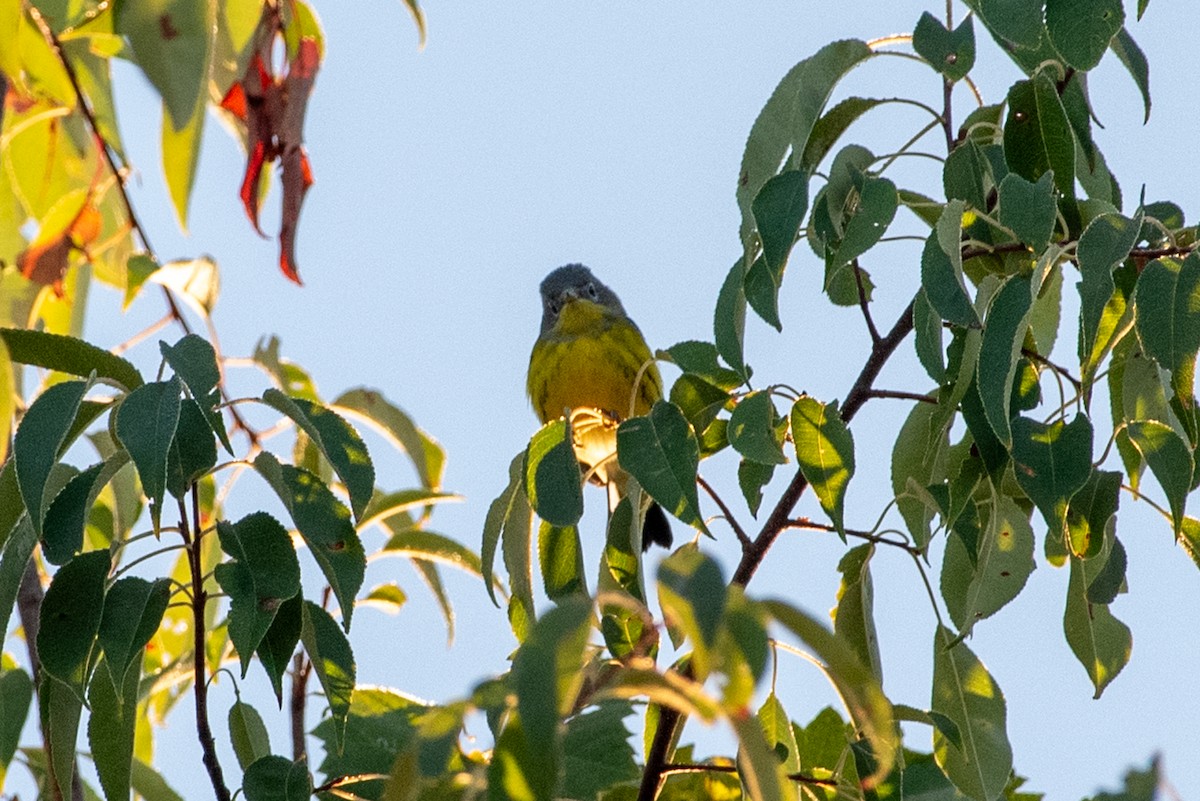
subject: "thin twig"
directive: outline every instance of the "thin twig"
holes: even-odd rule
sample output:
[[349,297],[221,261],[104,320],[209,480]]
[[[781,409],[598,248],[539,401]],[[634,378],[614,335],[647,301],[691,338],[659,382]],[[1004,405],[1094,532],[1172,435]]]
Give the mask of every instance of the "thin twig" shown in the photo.
[[858,293],[859,305],[873,345],[877,345],[881,338],[870,311],[866,294],[866,290],[862,275],[862,270],[856,258],[850,263],[854,275]]
[[1073,387],[1077,393],[1081,390],[1082,384],[1080,380],[1076,378],[1064,367],[1060,366],[1033,350],[1026,348],[1021,348],[1021,354],[1028,358],[1051,369],[1052,371],[1066,379]]
[[[675,774],[712,772],[727,773],[736,773],[739,767],[733,765],[725,765],[701,763],[672,763],[664,768],[664,775]],[[807,784],[830,787],[836,787],[838,783],[833,779],[821,779],[801,773],[786,774],[789,780]]]
[[936,396],[918,393],[896,390],[871,389],[868,393],[869,398],[910,400],[914,401],[933,404],[937,404],[938,400]]
[[697,483],[712,499],[720,509],[725,520],[730,526],[744,547],[751,545],[751,540],[742,527],[735,518],[730,510],[713,488],[702,476],[697,475]]
[[[849,529],[842,529],[846,536],[864,540],[869,542],[898,548],[912,554],[921,555],[922,551],[916,546],[904,541],[891,538],[865,531]],[[837,533],[838,529],[834,526],[813,521],[805,517],[788,520],[788,528],[795,528],[816,530]]]
[[[197,733],[202,749],[202,760],[210,779],[217,801],[230,801],[230,792],[225,783],[221,766],[217,757],[214,739],[208,718],[205,648],[206,643],[205,610],[207,595],[203,585],[202,550],[199,546],[199,538],[193,539],[189,526],[186,505],[181,498],[178,503],[180,517],[180,529],[186,548],[192,583],[193,639],[193,679]],[[199,496],[197,487],[192,485],[193,527],[198,533],[200,529]]]

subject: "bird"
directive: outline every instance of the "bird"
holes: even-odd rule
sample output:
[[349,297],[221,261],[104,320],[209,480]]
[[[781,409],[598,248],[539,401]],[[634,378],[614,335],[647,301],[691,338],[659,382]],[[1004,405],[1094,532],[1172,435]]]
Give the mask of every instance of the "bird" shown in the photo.
[[[616,456],[616,429],[622,420],[647,414],[664,393],[661,375],[640,329],[627,314],[617,295],[582,264],[569,264],[551,271],[540,284],[542,311],[540,331],[531,353],[527,383],[528,394],[539,420],[544,424],[565,416],[571,421],[576,455],[590,481],[610,488],[610,505],[623,495],[628,476],[619,466]],[[666,514],[658,503],[651,503],[645,514],[642,533],[643,551],[653,543],[669,549],[673,540]]]

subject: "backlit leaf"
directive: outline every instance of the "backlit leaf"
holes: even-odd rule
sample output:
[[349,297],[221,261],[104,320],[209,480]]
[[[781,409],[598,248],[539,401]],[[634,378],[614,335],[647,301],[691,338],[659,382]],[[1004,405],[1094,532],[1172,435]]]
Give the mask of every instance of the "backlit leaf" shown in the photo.
[[343,738],[355,683],[356,669],[355,660],[348,640],[328,612],[312,602],[305,601],[303,607],[301,640],[326,698],[334,723],[335,741],[339,753],[345,743]]
[[824,404],[811,397],[802,397],[796,401],[791,411],[791,426],[799,467],[805,478],[813,488],[823,509],[840,532],[843,528],[845,490],[855,470],[853,437],[841,418],[837,404]]

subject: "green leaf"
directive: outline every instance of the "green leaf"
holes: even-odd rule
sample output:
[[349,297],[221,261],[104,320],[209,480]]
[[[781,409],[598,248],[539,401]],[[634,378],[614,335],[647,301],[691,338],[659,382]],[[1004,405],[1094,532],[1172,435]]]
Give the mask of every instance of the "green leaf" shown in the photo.
[[128,390],[136,389],[144,383],[142,377],[130,362],[105,350],[73,337],[26,329],[0,328],[0,339],[7,348],[9,356],[13,362],[37,366],[56,371],[86,378],[94,371],[98,377],[113,380]]
[[396,614],[407,603],[407,595],[396,582],[388,582],[374,586],[366,595],[358,599],[356,603],[357,607],[370,606],[390,614]]
[[1031,79],[1014,84],[1008,93],[1009,115],[1004,127],[1004,154],[1009,169],[1029,181],[1036,182],[1047,172],[1053,172],[1055,185],[1062,197],[1075,198],[1075,140],[1070,124],[1054,83],[1045,72],[1039,72]]
[[165,102],[161,130],[161,149],[164,175],[180,227],[186,232],[188,226],[190,199],[196,176],[206,116],[204,101],[201,97],[185,119],[175,119],[169,103]]
[[42,533],[42,522],[50,499],[46,497],[46,485],[61,450],[68,440],[68,434],[89,384],[84,382],[69,381],[52,386],[36,398],[24,415],[14,437],[13,446],[13,460],[17,482],[34,531],[40,537]]
[[764,263],[769,271],[777,288],[781,283],[789,255],[808,209],[807,174],[798,170],[786,170],[766,181],[751,202],[751,210],[761,243]]
[[995,183],[988,160],[980,146],[974,139],[968,138],[956,146],[947,157],[943,169],[943,186],[948,200],[960,199],[976,209],[988,209],[988,195]]
[[543,426],[532,438],[526,451],[524,471],[524,486],[531,507],[544,520],[556,526],[567,527],[573,526],[581,519],[583,512],[582,477],[574,449],[572,427],[566,420],[557,420]]
[[951,81],[958,81],[967,75],[975,64],[975,41],[972,20],[969,15],[952,33],[939,20],[928,12],[924,12],[915,27],[912,41],[914,50],[929,63],[934,70]]
[[107,591],[97,634],[119,700],[124,700],[122,679],[135,663],[140,665],[144,649],[158,629],[170,600],[171,581],[165,577],[152,582],[137,577],[127,576],[115,581]]
[[146,801],[183,801],[182,797],[177,794],[166,782],[161,775],[150,766],[135,757],[132,764],[131,780],[133,790]]
[[728,273],[719,291],[714,314],[714,343],[720,355],[732,369],[745,379],[749,378],[749,370],[744,360],[744,338],[746,309],[747,301],[744,290],[746,270],[743,259],[739,258]]
[[736,371],[721,365],[719,361],[719,352],[714,344],[702,341],[688,340],[673,345],[664,352],[660,351],[657,355],[662,358],[665,352],[665,357],[675,364],[686,374],[693,374],[703,379],[708,383],[727,392],[745,383],[743,377]]
[[1068,65],[1080,71],[1090,70],[1098,64],[1113,38],[1123,28],[1125,15],[1121,0],[1046,0],[1045,19],[1051,42]]
[[774,475],[775,465],[764,464],[760,462],[743,459],[739,462],[738,471],[738,482],[752,516],[756,518],[763,499],[763,489],[770,481]]
[[1106,531],[1110,521],[1118,510],[1120,489],[1123,475],[1116,471],[1099,471],[1094,469],[1087,482],[1071,499],[1067,516],[1067,549],[1061,549],[1063,555],[1057,563],[1060,567],[1067,553],[1083,559],[1091,559],[1099,554],[1104,544]]
[[1166,424],[1155,421],[1134,421],[1129,424],[1126,430],[1132,443],[1148,465],[1167,497],[1175,533],[1179,533],[1183,525],[1185,504],[1190,487],[1193,470],[1193,456],[1187,443],[1176,431]]
[[351,522],[349,511],[316,476],[302,469],[279,463],[269,452],[262,452],[254,459],[255,468],[275,491],[291,514],[294,524],[318,563],[342,610],[343,626],[349,630],[355,596],[362,585],[365,572],[365,555],[362,544]]
[[837,567],[842,576],[837,596],[838,602],[833,613],[834,632],[852,646],[862,664],[869,668],[875,679],[882,683],[882,668],[873,611],[873,584],[870,572],[870,560],[874,553],[874,545],[869,543],[850,549],[842,558]]
[[863,665],[852,647],[817,620],[782,600],[767,600],[762,603],[769,614],[779,623],[804,642],[814,655],[843,700],[861,734],[870,742],[877,762],[873,775],[863,780],[872,783],[888,774],[897,755],[899,744],[890,703],[884,695],[879,683],[867,667]]
[[1129,661],[1132,645],[1130,628],[1111,614],[1108,605],[1090,602],[1087,597],[1089,588],[1106,567],[1116,537],[1106,536],[1104,548],[1095,558],[1084,560],[1072,555],[1067,600],[1063,622],[1066,639],[1072,651],[1085,669],[1095,688],[1095,698],[1099,698],[1103,691]]
[[789,716],[775,693],[771,692],[758,710],[756,716],[766,739],[767,745],[774,753],[778,760],[788,772],[797,772],[800,768],[798,753],[799,749]]
[[822,115],[813,127],[799,163],[800,170],[811,175],[831,149],[850,126],[868,111],[890,101],[882,99],[851,97],[841,101]]
[[587,595],[582,548],[578,528],[574,526],[559,527],[544,521],[540,524],[538,540],[539,559],[545,592],[549,599],[556,602],[565,597],[581,593]]
[[423,486],[435,490],[440,489],[445,464],[446,454],[441,445],[428,434],[417,426],[409,416],[389,401],[378,391],[365,388],[358,388],[346,392],[336,398],[331,407],[336,411],[357,417],[377,429],[396,447],[404,451],[413,463]]
[[822,507],[841,534],[844,526],[844,505],[846,486],[854,474],[855,466],[853,437],[842,420],[836,403],[824,404],[811,397],[800,397],[792,407],[790,418],[798,465],[805,478],[813,488]]
[[827,270],[850,263],[874,246],[886,232],[894,217],[898,206],[898,194],[894,184],[886,178],[866,176],[863,180],[854,212],[846,221],[841,241],[833,255],[827,261]]
[[668,624],[692,644],[691,662],[694,676],[698,681],[704,681],[713,666],[712,652],[722,625],[726,604],[725,579],[717,562],[690,545],[678,550],[660,563],[657,575],[659,601]]
[[653,499],[682,521],[708,533],[700,512],[696,481],[699,457],[699,447],[694,433],[679,408],[667,401],[657,401],[647,416],[629,419],[621,423],[617,433],[618,455],[621,468],[630,473]]
[[[1101,355],[1111,342],[1117,320],[1122,315],[1109,313],[1116,287],[1112,272],[1129,254],[1138,237],[1143,217],[1140,212],[1132,220],[1115,213],[1099,215],[1089,224],[1080,237],[1076,253],[1081,276],[1078,286],[1081,302],[1079,337],[1079,355],[1081,364],[1087,369],[1099,363]],[[1124,299],[1122,295],[1120,312],[1124,312]]]
[[767,323],[778,331],[782,331],[782,322],[779,316],[778,302],[779,290],[779,283],[771,273],[764,258],[759,256],[744,275],[744,297],[748,305]]
[[930,302],[924,288],[918,291],[913,304],[913,318],[915,347],[918,359],[930,377],[940,385],[945,378],[945,365],[942,320]]
[[0,670],[0,787],[3,787],[5,775],[18,746],[20,736],[31,706],[33,695],[33,684],[29,674],[19,667]]
[[216,465],[217,457],[216,442],[210,427],[199,405],[192,398],[183,398],[180,404],[178,420],[168,456],[166,476],[166,489],[175,499],[184,500],[189,490]]
[[41,625],[37,635],[37,646],[43,669],[50,675],[68,685],[78,686],[81,682],[81,670],[88,658],[101,622],[105,595],[105,583],[110,567],[110,557],[108,551],[92,551],[76,557],[57,571],[43,599],[41,606]]
[[964,282],[960,247],[957,232],[948,251],[945,247],[944,231],[949,228],[958,231],[964,207],[962,201],[951,201],[946,206],[935,229],[927,239],[921,256],[921,285],[929,302],[943,320],[965,327],[979,327],[980,323]]
[[306,801],[312,794],[312,781],[307,769],[307,762],[302,759],[294,763],[281,756],[271,755],[260,758],[247,768],[244,775],[242,789],[248,801]]
[[167,463],[180,413],[182,384],[177,376],[168,381],[148,383],[130,393],[116,410],[116,434],[135,464],[144,492],[150,503],[150,509],[155,530],[159,528],[167,480]]
[[91,710],[87,728],[92,760],[95,765],[106,798],[112,801],[129,798],[136,723],[138,718],[138,686],[141,673],[140,661],[123,670],[118,666],[111,665],[105,660],[98,665],[89,688],[88,699]]
[[269,629],[282,603],[300,592],[300,565],[287,530],[267,513],[259,512],[244,517],[236,523],[218,522],[217,530],[222,550],[233,560],[215,566],[215,578],[230,599],[229,636],[240,657],[243,679],[247,673],[251,658]]
[[292,656],[301,635],[304,597],[298,593],[280,606],[272,624],[258,647],[256,654],[268,675],[278,702],[282,705],[282,678],[289,668]]
[[572,705],[583,677],[579,669],[590,629],[591,603],[589,598],[575,596],[550,610],[538,620],[513,658],[512,683],[516,693],[522,734],[528,749],[525,777],[532,785],[533,797],[550,799],[558,773],[561,747],[559,725],[560,716]]
[[203,99],[208,77],[211,37],[215,29],[209,4],[199,4],[181,0],[123,0],[116,5],[115,31],[128,38],[138,64],[161,95],[176,129],[183,128]]
[[1111,550],[1101,571],[1097,573],[1087,587],[1086,598],[1089,603],[1106,605],[1112,603],[1120,592],[1125,590],[1127,564],[1128,564],[1127,554],[1123,545],[1114,534]]
[[270,755],[270,747],[269,734],[261,717],[255,708],[239,699],[231,706],[228,716],[228,727],[232,744],[239,766],[244,770],[259,759]]
[[934,668],[931,710],[950,719],[961,734],[961,747],[955,747],[939,729],[934,730],[934,751],[937,764],[961,792],[977,801],[986,801],[997,798],[1007,785],[1012,769],[1012,751],[1006,732],[1006,705],[1002,691],[985,667],[962,641],[947,648],[955,636],[947,629],[939,625],[934,642]]
[[1060,420],[1047,425],[1022,416],[1014,419],[1012,425],[1012,454],[1017,482],[1041,512],[1049,528],[1048,537],[1062,537],[1065,530],[1068,505],[1071,499],[1087,482],[1092,472],[1091,460],[1093,433],[1090,421],[1085,414],[1079,414],[1068,424]]
[[289,397],[275,388],[270,388],[263,392],[263,401],[289,418],[316,444],[347,488],[354,516],[361,521],[363,512],[374,493],[375,470],[365,445],[355,430],[340,416],[326,407],[299,397]]
[[1194,397],[1195,364],[1200,346],[1200,254],[1192,252],[1181,262],[1168,259],[1157,259],[1146,265],[1138,279],[1134,296],[1136,330],[1145,352],[1172,372],[1172,386],[1180,400],[1188,402]]
[[311,601],[305,601],[303,605],[301,640],[325,695],[334,724],[335,743],[339,753],[343,749],[345,727],[355,683],[356,669],[355,660],[349,642],[329,613]]
[[533,610],[532,583],[530,552],[530,535],[532,512],[523,488],[523,471],[524,452],[514,457],[509,468],[509,484],[491,504],[485,519],[481,557],[482,574],[490,599],[499,607],[493,588],[494,580],[493,569],[497,547],[502,544],[505,563],[513,595],[520,598],[527,609]]
[[[1144,110],[1144,117],[1143,122],[1148,122],[1151,110],[1151,99],[1149,81],[1149,64],[1146,56],[1126,28],[1122,27],[1110,43],[1111,49],[1125,67],[1132,77],[1143,98]],[[1144,9],[1143,3],[1139,2],[1139,20]]]
[[48,762],[53,774],[53,779],[58,785],[58,797],[66,798],[70,796],[75,766],[76,745],[82,710],[82,687],[77,683],[73,686],[59,681],[48,672],[42,672],[38,692],[39,708],[43,731],[47,733],[49,748]]
[[678,378],[671,387],[669,401],[681,409],[694,431],[703,432],[707,430],[730,401],[729,393],[710,383],[705,379],[690,373],[685,373]]
[[[873,54],[867,44],[858,40],[844,40],[830,43],[812,56],[798,63],[782,79],[760,112],[751,129],[740,166],[736,196],[742,219],[739,237],[748,253],[751,233],[754,229],[751,205],[765,183],[776,174],[789,148],[799,157],[804,151],[813,129],[835,86],[845,74]],[[737,365],[727,359],[736,370]]]
[[[1113,792],[1100,792],[1089,801],[1153,801],[1166,793],[1161,789],[1170,785],[1164,776],[1161,764],[1161,757],[1156,754],[1151,759],[1145,770],[1131,768],[1124,774],[1123,789]],[[1139,0],[1139,16],[1147,4],[1147,0]]]
[[1042,22],[1044,0],[974,0],[965,4],[977,12],[990,30],[997,36],[1022,48],[1033,49],[1039,46],[1044,28]]
[[987,512],[986,525],[982,528],[974,560],[967,553],[961,537],[950,537],[947,542],[942,571],[941,590],[952,619],[959,630],[959,636],[971,631],[975,623],[996,613],[1020,593],[1034,569],[1034,533],[1026,513],[1007,495],[994,494],[989,504],[981,504],[981,508]]
[[1036,254],[1045,250],[1051,239],[1057,217],[1057,208],[1054,194],[1053,173],[1049,171],[1041,176],[1036,183],[1031,183],[1015,173],[1007,174],[999,186],[999,219],[1001,223],[1011,229],[1020,241],[1030,246]]
[[729,420],[728,439],[733,448],[748,459],[768,465],[786,464],[787,460],[783,452],[777,429],[779,416],[773,404],[770,393],[766,391],[755,391],[747,394],[739,401]]
[[897,500],[897,506],[916,545],[924,550],[930,540],[934,509],[910,491],[910,485],[920,488],[942,483],[946,476],[946,461],[950,445],[948,431],[954,417],[954,407],[945,397],[939,397],[938,404],[916,403],[901,427],[892,452],[891,469],[892,490]]
[[988,310],[978,363],[978,388],[984,411],[991,428],[1002,443],[1011,448],[1013,440],[1010,424],[1010,412],[1013,383],[1032,307],[1030,276],[1019,274],[1007,279],[995,295]]
[[784,797],[780,786],[787,782],[782,775],[782,768],[775,753],[767,742],[760,724],[751,716],[739,714],[730,716],[730,722],[738,737],[739,776],[745,789],[746,796],[757,801],[781,801]]
[[14,607],[22,577],[38,541],[37,537],[27,517],[23,517],[10,534],[0,555],[0,631],[7,632],[11,614]]
[[228,453],[233,454],[223,418],[216,407],[221,403],[220,374],[215,351],[212,345],[203,338],[189,333],[172,346],[160,341],[160,349],[167,362],[184,383],[192,397],[198,405],[213,433],[217,436]]
[[622,720],[634,713],[632,707],[626,702],[604,702],[568,720],[562,737],[563,775],[562,797],[582,801],[593,801],[600,792],[618,784],[636,781],[640,773],[634,761],[629,739],[630,734]]
[[126,452],[118,451],[105,461],[93,465],[72,478],[54,498],[46,511],[44,525],[43,553],[47,560],[56,565],[64,564],[76,553],[82,549],[84,533],[90,511],[98,495],[113,477],[129,460]]

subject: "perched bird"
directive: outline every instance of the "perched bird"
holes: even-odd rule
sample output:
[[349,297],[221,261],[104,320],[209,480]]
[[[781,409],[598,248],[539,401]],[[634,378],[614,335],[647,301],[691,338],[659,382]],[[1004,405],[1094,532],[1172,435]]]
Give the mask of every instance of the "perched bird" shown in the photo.
[[[594,483],[610,486],[610,498],[622,494],[628,476],[618,466],[616,455],[616,428],[623,419],[647,414],[654,403],[662,397],[662,378],[641,332],[626,313],[618,297],[583,265],[573,264],[554,269],[541,283],[542,316],[540,333],[532,351],[526,387],[536,413],[543,424],[567,415],[571,419],[576,455]],[[652,542],[668,548],[673,540],[665,513],[656,502],[648,508],[643,526],[643,550]]]

